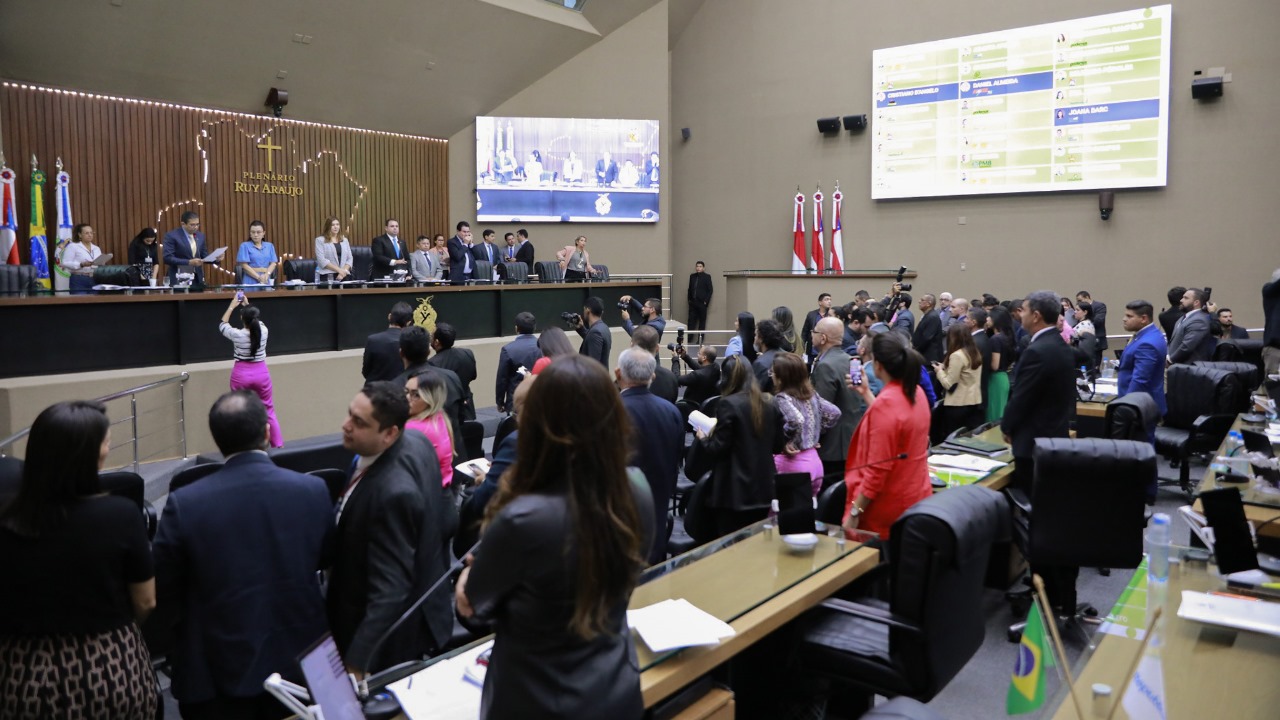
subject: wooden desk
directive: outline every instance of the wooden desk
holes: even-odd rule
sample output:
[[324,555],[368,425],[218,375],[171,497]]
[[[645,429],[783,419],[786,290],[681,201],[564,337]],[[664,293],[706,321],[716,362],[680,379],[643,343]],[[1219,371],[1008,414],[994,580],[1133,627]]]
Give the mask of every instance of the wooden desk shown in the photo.
[[[1280,519],[1280,507],[1271,507],[1245,502],[1244,507],[1246,519],[1259,528],[1258,533],[1267,537],[1280,538]],[[1206,468],[1198,487],[1197,494],[1216,488],[1215,475],[1211,468]],[[1257,429],[1256,426],[1245,425],[1238,416],[1230,429],[1238,430],[1243,427],[1247,429]],[[1203,514],[1203,507],[1198,497],[1193,504],[1193,509],[1197,512]],[[1225,447],[1226,438],[1216,451],[1214,455],[1221,455]],[[1240,488],[1236,484],[1226,486]]]
[[[1195,623],[1176,617],[1182,589],[1204,591],[1223,587],[1223,581],[1212,576],[1204,563],[1189,562],[1171,565],[1168,603],[1164,616],[1163,677],[1168,720],[1200,720],[1204,718],[1274,718],[1280,710],[1280,641],[1268,636]],[[1095,682],[1111,686],[1113,702],[1119,702],[1124,693],[1125,675],[1140,645],[1137,639],[1108,634],[1101,635],[1096,650],[1081,661],[1085,663],[1076,680],[1076,692],[1086,720],[1100,720],[1107,716],[1093,714],[1091,686]],[[1057,704],[1052,716],[1055,720],[1073,720],[1075,712],[1064,690],[1059,690]],[[1116,714],[1116,718],[1128,718],[1122,707]]]

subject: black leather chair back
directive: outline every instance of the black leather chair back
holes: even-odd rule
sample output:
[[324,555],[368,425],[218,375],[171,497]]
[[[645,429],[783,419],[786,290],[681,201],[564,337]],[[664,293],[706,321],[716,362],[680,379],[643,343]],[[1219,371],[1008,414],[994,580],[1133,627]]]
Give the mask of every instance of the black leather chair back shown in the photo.
[[950,489],[937,493],[908,509],[892,526],[887,552],[892,574],[891,612],[920,629],[919,633],[890,627],[890,661],[906,675],[915,691],[911,696],[926,702],[939,692],[967,663],[985,639],[984,581],[992,543],[1007,537],[1009,524],[1007,505],[999,493],[977,485]]
[[817,520],[830,525],[840,525],[843,521],[843,515],[846,508],[847,496],[847,487],[843,481],[836,481],[822,490],[818,497]]
[[1144,392],[1131,392],[1108,403],[1105,414],[1105,437],[1113,439],[1143,441],[1148,439],[1160,418],[1158,407],[1150,395]]
[[100,488],[105,492],[128,499],[136,504],[143,517],[149,538],[154,538],[158,525],[158,514],[152,504],[145,499],[145,480],[136,473],[128,471],[113,471],[99,474]]
[[268,451],[269,458],[279,467],[301,473],[305,473],[330,468],[349,468],[353,458],[352,453],[342,447],[341,438],[336,438],[323,442],[307,442],[288,445]]
[[180,471],[172,476],[169,485],[169,492],[172,493],[205,477],[222,468],[222,463],[207,463],[192,466]]
[[493,270],[493,266],[488,260],[476,260],[473,265],[473,284],[492,284]]
[[34,265],[10,265],[0,264],[0,295],[34,294],[40,289],[37,283],[37,272]]
[[104,265],[94,269],[92,280],[95,285],[102,284],[116,285],[128,287],[135,287],[147,284],[141,277],[141,272],[136,266],[128,265]]
[[344,490],[348,481],[347,473],[345,470],[336,468],[325,468],[323,469],[313,470],[307,473],[321,478],[325,483],[327,487],[332,501],[336,503]]
[[5,507],[17,494],[20,488],[24,464],[21,459],[6,456],[0,458],[0,508]]
[[607,265],[599,264],[593,265],[595,272],[591,277],[596,281],[601,282],[608,282],[610,279],[610,273]]
[[1226,371],[1237,376],[1239,396],[1236,412],[1247,412],[1250,404],[1249,395],[1261,385],[1262,374],[1254,364],[1241,361],[1196,361],[1193,366],[1214,368]]
[[506,437],[517,428],[516,419],[514,415],[509,415],[501,420],[498,424],[495,433],[493,443],[493,448],[495,455],[499,446]]
[[1199,415],[1234,414],[1238,405],[1239,381],[1235,374],[1218,368],[1179,364],[1169,368],[1166,375],[1167,412],[1164,425],[1180,429],[1189,429]]
[[373,272],[373,259],[371,246],[358,246],[353,244],[350,249],[352,254],[352,279],[365,280],[370,280]]
[[710,417],[715,418],[721,395],[715,395],[703,401],[699,409],[702,413]]
[[1033,482],[1028,556],[1038,564],[1049,565],[1115,568],[1136,568],[1142,559],[1145,504],[1148,487],[1154,483],[1157,471],[1155,449],[1146,441],[1100,439],[1038,438],[1034,450],[1035,476]]
[[1217,362],[1238,362],[1244,360],[1244,354],[1240,347],[1233,342],[1229,341],[1220,341],[1215,348],[1211,360]]
[[500,281],[506,284],[516,284],[527,283],[529,274],[527,265],[522,262],[504,262],[499,265],[497,270]]
[[484,429],[483,424],[477,421],[463,421],[462,428],[464,447],[464,452],[459,454],[460,460],[469,460],[484,457],[483,449]]
[[540,261],[535,264],[540,283],[562,283],[565,278],[558,262],[550,261]]
[[284,276],[285,280],[301,280],[308,283],[314,282],[316,278],[317,261],[309,258],[295,258],[284,261],[283,268]]

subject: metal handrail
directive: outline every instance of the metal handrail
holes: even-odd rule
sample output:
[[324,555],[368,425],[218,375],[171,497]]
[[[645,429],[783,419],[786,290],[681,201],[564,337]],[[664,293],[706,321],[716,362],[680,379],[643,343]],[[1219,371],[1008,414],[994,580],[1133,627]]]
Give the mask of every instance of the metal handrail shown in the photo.
[[[175,383],[179,384],[179,410],[180,442],[183,458],[187,458],[187,447],[185,427],[185,383],[191,377],[184,371],[178,375],[97,398],[96,401],[104,403],[128,397],[130,402],[130,414],[110,424],[113,426],[128,421],[130,425],[131,438],[112,447],[113,450],[126,444],[131,444],[133,449],[133,468],[136,473],[140,462],[138,447],[138,419],[137,396],[142,393]],[[0,440],[0,457],[6,456],[5,450],[10,448],[16,443],[29,435],[31,428],[27,427],[8,437]]]

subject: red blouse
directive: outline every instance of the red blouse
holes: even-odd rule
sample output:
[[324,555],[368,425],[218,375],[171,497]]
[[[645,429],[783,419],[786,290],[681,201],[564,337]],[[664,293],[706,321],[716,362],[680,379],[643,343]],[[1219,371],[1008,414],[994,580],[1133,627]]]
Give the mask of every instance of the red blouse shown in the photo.
[[[847,454],[845,479],[847,495],[844,519],[848,519],[851,507],[860,493],[871,501],[860,517],[858,527],[887,538],[890,527],[907,508],[932,494],[927,465],[931,412],[927,396],[917,385],[915,404],[908,402],[900,381],[890,380],[883,388],[858,424]],[[856,469],[865,464],[892,458],[903,453],[908,454],[906,459],[894,460]]]

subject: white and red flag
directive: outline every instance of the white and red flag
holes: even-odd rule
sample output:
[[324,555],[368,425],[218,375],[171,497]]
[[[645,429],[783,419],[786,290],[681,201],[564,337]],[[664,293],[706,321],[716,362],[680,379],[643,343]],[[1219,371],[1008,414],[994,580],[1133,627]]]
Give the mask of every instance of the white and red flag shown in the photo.
[[795,197],[794,214],[794,237],[792,271],[796,274],[805,274],[806,268],[805,230],[803,214],[804,196],[798,189]]
[[813,195],[814,213],[814,223],[812,241],[812,260],[815,271],[820,274],[825,272],[824,231],[822,208],[823,196],[819,187]]
[[843,196],[837,184],[832,197],[833,203],[833,227],[831,241],[831,272],[836,273],[843,273],[845,266],[843,255],[842,238],[842,202]]
[[6,165],[0,164],[0,264],[6,264],[17,265],[21,263],[16,237],[17,226],[16,219],[15,186],[16,174]]

